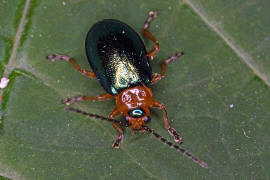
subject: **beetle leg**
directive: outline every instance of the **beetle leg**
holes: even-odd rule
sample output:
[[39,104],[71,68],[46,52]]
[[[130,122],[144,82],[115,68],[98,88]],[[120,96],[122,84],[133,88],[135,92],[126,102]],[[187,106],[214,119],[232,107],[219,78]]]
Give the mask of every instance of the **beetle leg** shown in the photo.
[[[118,133],[118,137],[117,138],[112,145],[112,148],[116,149],[120,148],[120,144],[123,139],[123,137],[124,137],[122,128],[118,125],[120,124],[114,123],[112,123],[112,126],[116,129]],[[122,113],[118,111],[117,108],[115,108],[112,113],[111,113],[109,117],[110,119],[114,119],[114,117],[115,117],[121,114]]]
[[52,54],[54,55],[47,56],[47,59],[49,59],[53,62],[57,60],[64,61],[71,63],[74,68],[82,74],[86,76],[87,77],[92,78],[96,78],[96,74],[95,76],[94,72],[89,71],[84,69],[81,69],[79,65],[76,63],[75,59],[72,58],[64,55],[56,54]]
[[177,53],[174,55],[170,57],[165,60],[164,61],[161,65],[161,74],[157,74],[157,73],[153,76],[151,84],[154,84],[155,83],[164,77],[166,70],[167,64],[168,64],[179,58],[185,54],[182,51],[181,53]]
[[87,101],[95,101],[108,100],[113,98],[115,97],[107,93],[106,94],[98,96],[93,97],[85,96],[80,96],[71,98],[67,98],[62,101],[63,104],[69,105],[76,102]]
[[119,125],[115,123],[112,123],[113,127],[117,130],[118,134],[118,137],[117,138],[112,145],[112,148],[116,149],[120,148],[120,144],[123,139],[124,135],[123,136],[123,131]]
[[179,143],[180,145],[182,142],[182,138],[177,132],[174,128],[171,127],[167,117],[167,112],[165,107],[164,104],[157,102],[159,101],[154,100],[153,105],[152,103],[151,107],[155,107],[161,109],[163,112],[164,126],[165,128],[171,136],[173,136],[175,142]]
[[159,51],[160,47],[159,49],[159,43],[157,39],[148,31],[148,27],[150,26],[151,21],[155,18],[156,18],[157,15],[157,11],[150,11],[148,17],[145,22],[142,30],[142,34],[144,35],[155,43],[155,47],[149,52],[147,54],[148,57],[151,61]]

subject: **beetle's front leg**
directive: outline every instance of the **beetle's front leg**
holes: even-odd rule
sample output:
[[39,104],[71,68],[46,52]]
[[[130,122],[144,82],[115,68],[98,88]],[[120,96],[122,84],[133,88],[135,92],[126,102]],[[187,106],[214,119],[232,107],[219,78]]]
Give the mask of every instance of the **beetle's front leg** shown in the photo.
[[153,107],[158,108],[162,110],[163,111],[163,115],[164,125],[165,128],[171,136],[173,136],[175,142],[179,143],[180,145],[182,142],[182,138],[177,132],[174,128],[171,127],[167,117],[167,112],[165,107],[162,103],[158,103],[160,102],[154,100],[153,104],[150,106]]
[[[112,123],[112,125],[116,130],[118,132],[118,136],[117,138],[112,145],[112,148],[117,149],[121,148],[120,147],[120,144],[124,137],[122,128],[118,125],[120,124]],[[110,119],[114,119],[117,116],[121,114],[122,114],[119,110],[118,112],[117,106],[110,115],[109,117]]]

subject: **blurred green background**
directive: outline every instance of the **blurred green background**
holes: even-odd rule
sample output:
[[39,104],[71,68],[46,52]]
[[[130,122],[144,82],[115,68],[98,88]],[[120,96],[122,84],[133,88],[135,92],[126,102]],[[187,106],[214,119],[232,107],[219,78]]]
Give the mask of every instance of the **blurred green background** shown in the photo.
[[[138,1],[124,0],[60,0],[0,0],[0,70],[1,76],[9,77],[11,81],[6,89],[2,90],[0,133],[0,175],[12,179],[142,179],[270,179],[270,122],[270,90],[270,50],[270,0],[230,0],[226,1],[218,0],[166,0]],[[182,147],[209,164],[209,169],[203,169],[184,156],[162,144],[149,134],[133,134],[129,129],[125,129],[125,138],[119,150],[111,150],[111,145],[117,134],[109,123],[93,119],[89,119],[79,114],[65,111],[65,106],[60,103],[61,99],[72,96],[83,95],[94,96],[105,92],[96,80],[88,79],[77,72],[68,64],[59,62],[53,63],[46,60],[45,56],[55,53],[61,53],[74,57],[82,68],[90,69],[85,55],[84,44],[85,37],[89,29],[95,22],[107,18],[118,19],[128,24],[139,33],[149,11],[155,9],[159,11],[158,16],[151,25],[150,30],[160,42],[161,50],[152,63],[153,72],[160,72],[160,64],[162,60],[175,53],[184,50],[185,56],[168,66],[165,78],[152,87],[155,98],[166,105],[171,124],[184,137]],[[71,106],[107,117],[115,105],[114,101],[80,103]],[[173,140],[163,127],[162,112],[154,108],[151,112],[152,121],[149,126],[168,139]],[[142,36],[148,51],[153,47],[153,43]]]

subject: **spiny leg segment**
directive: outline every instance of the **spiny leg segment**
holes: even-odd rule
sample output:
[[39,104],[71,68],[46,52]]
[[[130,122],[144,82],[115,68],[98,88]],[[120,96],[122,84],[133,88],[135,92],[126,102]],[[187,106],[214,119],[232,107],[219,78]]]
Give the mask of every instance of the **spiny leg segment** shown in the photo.
[[157,17],[157,11],[150,11],[148,17],[145,22],[143,26],[142,33],[144,35],[148,38],[155,43],[155,47],[149,52],[148,51],[147,57],[148,55],[149,60],[152,60],[159,51],[160,47],[159,49],[159,43],[157,39],[148,31],[149,26],[153,19]]
[[113,127],[118,131],[118,135],[117,138],[112,145],[112,148],[117,149],[121,148],[120,147],[120,144],[123,139],[124,135],[123,136],[123,131],[119,125],[115,123],[112,123]]
[[161,103],[157,102],[159,101],[154,100],[152,105],[150,106],[152,107],[161,109],[163,112],[164,127],[168,132],[174,139],[174,141],[180,144],[182,144],[182,137],[178,134],[176,130],[170,126],[170,124],[168,120],[167,113],[165,106]]
[[177,53],[170,57],[164,60],[162,64],[161,65],[161,74],[157,74],[157,72],[152,79],[151,85],[152,84],[153,84],[160,80],[164,77],[166,70],[167,65],[172,62],[176,60],[185,54],[182,52],[179,53]]
[[57,61],[65,61],[71,63],[74,68],[82,74],[86,76],[86,77],[93,78],[93,79],[96,78],[96,74],[95,76],[94,72],[89,71],[81,68],[80,67],[76,62],[76,60],[68,56],[59,54],[53,54],[49,56],[47,56],[47,59],[50,59],[52,62]]
[[[112,149],[113,148],[117,149],[120,148],[120,144],[124,137],[123,131],[121,127],[120,128],[119,124],[115,123],[112,123],[112,126],[115,128],[118,133],[117,139],[116,139],[112,145]],[[120,115],[121,113],[122,112],[118,111],[117,106],[112,112],[109,117],[110,119],[114,119],[115,117]]]

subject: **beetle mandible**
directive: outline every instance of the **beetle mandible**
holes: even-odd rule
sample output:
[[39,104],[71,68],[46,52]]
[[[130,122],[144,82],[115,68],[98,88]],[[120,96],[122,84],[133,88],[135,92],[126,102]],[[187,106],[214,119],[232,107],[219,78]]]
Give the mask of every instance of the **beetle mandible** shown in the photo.
[[[207,164],[201,161],[183,149],[165,139],[146,126],[146,123],[150,122],[150,113],[149,108],[160,108],[163,112],[164,127],[177,143],[182,144],[182,138],[177,132],[169,123],[165,106],[153,97],[151,88],[148,86],[157,82],[164,77],[167,65],[179,58],[184,54],[183,52],[177,53],[163,61],[161,65],[161,73],[152,74],[150,61],[154,59],[160,48],[159,41],[152,35],[148,29],[152,21],[157,15],[157,11],[150,11],[148,17],[145,22],[142,29],[142,34],[154,42],[155,45],[153,49],[147,52],[142,40],[136,32],[131,27],[124,23],[113,19],[106,19],[97,23],[92,26],[87,35],[85,43],[86,53],[88,60],[93,72],[80,68],[74,59],[65,55],[55,54],[46,57],[52,61],[59,60],[69,62],[77,71],[90,78],[97,79],[103,87],[107,93],[95,97],[81,96],[64,99],[63,102],[67,105],[77,102],[86,101],[95,101],[115,99],[116,106],[107,119],[103,117],[71,108],[67,108],[67,110],[81,113],[87,116],[106,119],[111,122],[118,133],[118,136],[111,147],[118,149],[123,138],[123,131],[120,125],[129,126],[132,131],[136,131],[143,132],[148,131],[164,143],[186,155],[201,166],[207,169]],[[122,114],[125,118],[125,122],[117,121],[113,119]]]

